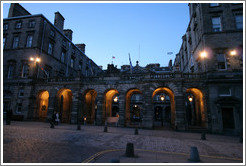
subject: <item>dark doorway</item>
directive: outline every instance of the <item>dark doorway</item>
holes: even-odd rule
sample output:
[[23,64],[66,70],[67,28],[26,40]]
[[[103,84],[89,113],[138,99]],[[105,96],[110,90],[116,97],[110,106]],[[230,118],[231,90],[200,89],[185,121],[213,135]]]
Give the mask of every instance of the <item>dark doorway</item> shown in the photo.
[[117,106],[113,106],[112,111],[112,117],[116,117],[119,112],[119,107]]
[[162,114],[162,107],[161,106],[157,106],[156,108],[155,106],[155,121],[161,121],[163,119]]
[[233,109],[232,107],[227,107],[229,108],[221,108],[222,116],[223,123],[223,127],[224,129],[228,128],[226,129],[231,129],[235,128],[234,120],[234,116]]
[[171,123],[171,107],[169,106],[168,105],[165,109],[165,121],[169,123]]

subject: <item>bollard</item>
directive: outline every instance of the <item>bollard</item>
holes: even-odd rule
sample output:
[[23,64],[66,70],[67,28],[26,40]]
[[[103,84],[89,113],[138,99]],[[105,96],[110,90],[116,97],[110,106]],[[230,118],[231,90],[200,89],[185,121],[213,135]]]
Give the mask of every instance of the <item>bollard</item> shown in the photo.
[[108,130],[106,125],[104,128],[104,132],[107,132]]
[[201,135],[201,140],[206,140],[206,132],[203,132]]
[[134,147],[133,143],[127,143],[125,155],[127,156],[125,157],[134,157]]
[[195,162],[199,162],[200,160],[199,153],[197,147],[191,147],[190,152],[190,157],[189,161]]
[[120,163],[120,160],[118,159],[113,159],[112,158],[111,163]]
[[133,134],[138,135],[138,129],[136,127],[135,132],[135,133]]

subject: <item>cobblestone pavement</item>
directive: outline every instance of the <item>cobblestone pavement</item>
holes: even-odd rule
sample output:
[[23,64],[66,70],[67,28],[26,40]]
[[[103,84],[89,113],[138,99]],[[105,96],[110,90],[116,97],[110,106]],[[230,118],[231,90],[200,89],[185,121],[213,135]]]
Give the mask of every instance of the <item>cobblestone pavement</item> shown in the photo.
[[[20,122],[14,121],[9,125],[3,125],[3,163],[81,163],[95,154],[102,151],[112,149],[122,149],[123,154],[127,143],[130,142],[134,144],[134,148],[145,150],[145,155],[148,157],[151,152],[147,153],[147,151],[158,151],[190,154],[190,147],[196,146],[200,155],[206,156],[213,156],[229,158],[243,159],[243,144],[239,142],[239,137],[206,134],[207,140],[200,140],[201,134],[197,133],[179,132],[171,131],[139,129],[139,135],[134,135],[134,129],[132,128],[108,127],[108,133],[103,132],[104,126],[81,126],[81,130],[77,130],[77,125],[61,124],[52,129],[48,123],[42,122]],[[109,158],[114,156],[114,154],[119,154],[119,152],[115,153],[109,153],[104,157],[108,160],[98,160],[102,162],[110,162]],[[179,162],[174,158],[172,162]]]

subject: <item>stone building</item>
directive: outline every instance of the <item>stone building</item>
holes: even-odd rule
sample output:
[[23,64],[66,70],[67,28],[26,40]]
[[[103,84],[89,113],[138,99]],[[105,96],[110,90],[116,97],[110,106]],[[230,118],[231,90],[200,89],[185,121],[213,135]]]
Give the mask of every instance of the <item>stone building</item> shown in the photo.
[[[4,25],[11,27],[19,23],[18,20],[22,20],[23,26],[35,18],[37,27],[34,34],[32,44],[37,46],[28,50],[24,45],[28,43],[27,36],[35,29],[19,29],[17,34],[14,29],[4,30],[5,45],[4,52],[4,107],[13,109],[15,115],[22,115],[25,120],[47,120],[55,111],[59,112],[62,123],[78,123],[83,120],[92,125],[103,125],[107,122],[118,121],[118,126],[133,127],[140,127],[153,129],[160,128],[170,128],[181,131],[206,131],[214,133],[223,133],[238,134],[242,132],[243,126],[243,95],[242,32],[239,15],[242,10],[242,4],[202,4],[189,4],[190,12],[190,22],[186,34],[182,37],[183,41],[181,48],[175,59],[173,67],[169,62],[169,67],[161,67],[157,64],[150,64],[142,68],[137,61],[136,66],[125,65],[118,69],[113,65],[108,65],[108,70],[101,72],[100,68],[83,53],[84,45],[76,45],[72,44],[71,30],[61,32],[64,23],[59,22],[64,18],[57,12],[54,27],[43,15],[30,15],[13,17],[4,19]],[[25,62],[29,63],[28,66],[36,66],[31,73],[31,77],[23,76],[24,67],[18,66]],[[45,23],[41,20],[46,20],[47,29],[54,29],[56,38],[61,37],[54,43],[50,34],[42,31]],[[73,47],[75,51],[75,57],[71,68],[71,61],[63,63],[63,51],[70,57],[73,52]],[[40,55],[42,63],[35,63],[28,61],[31,55]],[[15,35],[24,35],[18,39],[20,48],[12,49]],[[70,46],[63,47],[64,41],[71,42]],[[205,51],[206,56],[200,57],[202,51]],[[50,65],[51,69],[45,68],[44,64]],[[44,74],[43,70],[48,71],[49,77]],[[48,54],[51,47],[54,54]],[[60,73],[62,66],[65,74]],[[25,11],[16,13],[29,14]],[[218,24],[218,18],[221,18],[220,24]],[[20,61],[26,56],[26,61]],[[41,41],[43,34],[45,40]],[[7,40],[13,40],[12,44]],[[225,23],[221,22],[230,20]]]
[[199,73],[203,72],[207,74],[207,78],[212,78],[207,83],[208,92],[209,96],[208,101],[208,106],[211,116],[212,130],[220,132],[227,130],[233,130],[239,126],[242,127],[243,111],[242,112],[243,100],[243,83],[242,79],[243,71],[243,3],[189,3],[190,21],[186,33],[182,38],[183,41],[179,52],[176,56],[174,64],[174,70],[184,73]]
[[69,29],[63,29],[65,20],[59,12],[55,13],[54,25],[41,14],[32,15],[19,4],[11,4],[9,11],[8,18],[3,19],[3,61],[4,97],[4,113],[8,108],[14,110],[14,114],[20,114],[27,118],[27,111],[32,103],[30,97],[34,95],[32,91],[35,89],[35,82],[39,79],[61,78],[68,77],[72,78],[92,75],[96,75],[102,71],[85,53],[85,44],[74,44],[72,41],[72,37],[73,31]]

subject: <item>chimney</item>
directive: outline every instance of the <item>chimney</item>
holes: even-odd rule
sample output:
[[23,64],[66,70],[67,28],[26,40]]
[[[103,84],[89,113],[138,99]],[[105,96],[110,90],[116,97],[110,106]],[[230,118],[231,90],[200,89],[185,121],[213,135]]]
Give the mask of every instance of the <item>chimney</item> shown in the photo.
[[27,15],[31,15],[27,10],[18,3],[11,3],[8,15],[8,18],[13,17],[15,17]]
[[54,25],[62,32],[63,32],[64,22],[65,19],[64,18],[59,12],[56,12],[55,15]]
[[72,41],[72,37],[73,31],[70,29],[65,29],[67,30],[63,30],[64,35]]
[[85,52],[85,46],[87,45],[83,44],[75,44],[84,54]]

